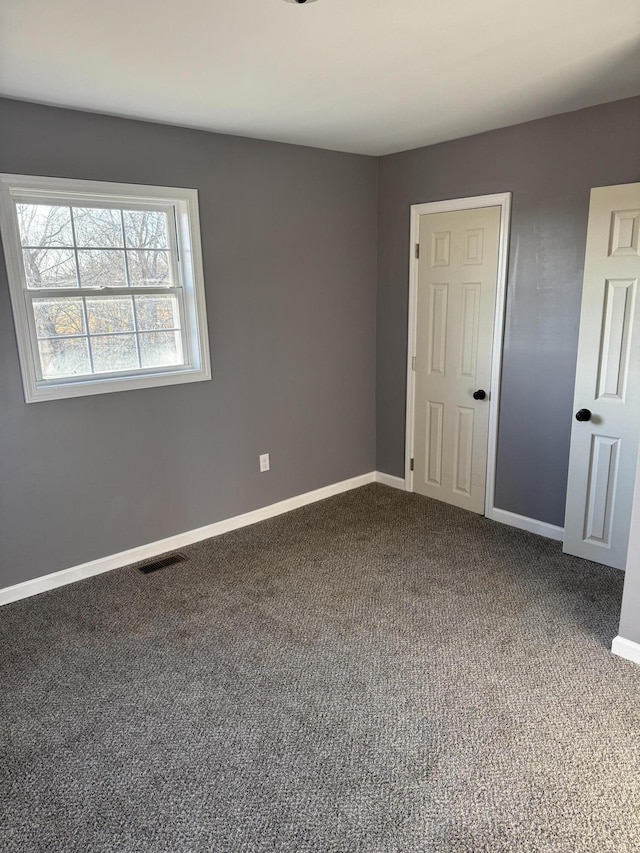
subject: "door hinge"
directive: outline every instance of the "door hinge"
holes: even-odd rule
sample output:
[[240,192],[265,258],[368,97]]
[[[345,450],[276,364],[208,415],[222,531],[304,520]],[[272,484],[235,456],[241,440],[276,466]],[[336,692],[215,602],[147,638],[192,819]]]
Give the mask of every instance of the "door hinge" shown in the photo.
[[416,369],[416,358],[414,355],[412,358],[412,370],[415,371]]
[[414,460],[413,457],[410,461],[410,471],[414,471]]
[[417,243],[415,246],[415,258],[418,259],[419,259],[420,255],[420,245]]

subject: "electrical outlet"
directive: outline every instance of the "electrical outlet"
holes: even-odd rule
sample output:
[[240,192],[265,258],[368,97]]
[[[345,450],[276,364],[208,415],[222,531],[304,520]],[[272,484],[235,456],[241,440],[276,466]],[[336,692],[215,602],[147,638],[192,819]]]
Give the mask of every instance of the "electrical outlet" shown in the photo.
[[260,472],[266,472],[270,470],[270,458],[268,453],[259,455]]

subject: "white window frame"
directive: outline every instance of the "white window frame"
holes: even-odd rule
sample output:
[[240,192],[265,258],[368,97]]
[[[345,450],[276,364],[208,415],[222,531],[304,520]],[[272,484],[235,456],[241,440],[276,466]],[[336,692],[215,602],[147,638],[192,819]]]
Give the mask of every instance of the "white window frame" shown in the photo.
[[[0,174],[0,233],[3,244],[26,403],[208,380],[211,376],[197,190],[47,177]],[[176,265],[176,293],[180,305],[182,341],[185,363],[175,367],[151,368],[46,380],[41,377],[32,309],[28,305],[30,299],[38,296],[38,290],[27,288],[16,208],[16,201],[45,204],[94,205],[106,207],[167,209],[175,224],[175,235],[169,227],[171,256]],[[108,288],[108,295],[131,294],[131,288]],[[73,288],[73,295],[91,295],[91,289]],[[162,288],[144,288],[150,293],[163,292]],[[60,296],[69,295],[72,289],[60,292]],[[106,295],[104,289],[92,293]]]

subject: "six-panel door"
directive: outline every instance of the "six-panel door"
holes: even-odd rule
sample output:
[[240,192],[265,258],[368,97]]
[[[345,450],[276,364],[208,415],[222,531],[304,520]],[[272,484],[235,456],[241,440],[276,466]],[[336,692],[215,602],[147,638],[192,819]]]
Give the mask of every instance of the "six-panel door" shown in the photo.
[[492,352],[501,210],[499,206],[420,216],[420,251],[418,286],[414,428],[414,491],[480,513],[484,513]]
[[640,308],[638,304],[638,282],[640,278],[640,183],[592,189],[590,204],[574,403],[574,417],[572,430],[565,524],[565,552],[621,569],[625,568],[640,427]]

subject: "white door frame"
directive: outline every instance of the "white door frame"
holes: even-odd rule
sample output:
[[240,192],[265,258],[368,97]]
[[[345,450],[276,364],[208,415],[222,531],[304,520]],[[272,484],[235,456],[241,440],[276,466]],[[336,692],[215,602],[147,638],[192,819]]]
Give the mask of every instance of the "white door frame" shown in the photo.
[[500,387],[504,333],[511,209],[511,192],[411,205],[411,222],[407,368],[406,422],[405,447],[405,490],[413,492],[413,473],[411,469],[414,445],[415,374],[414,367],[417,333],[417,305],[419,260],[416,256],[416,246],[419,242],[419,224],[421,215],[459,211],[478,208],[500,206],[501,210],[495,314],[489,398],[491,402],[488,431],[487,471],[485,501],[485,516],[493,519]]

